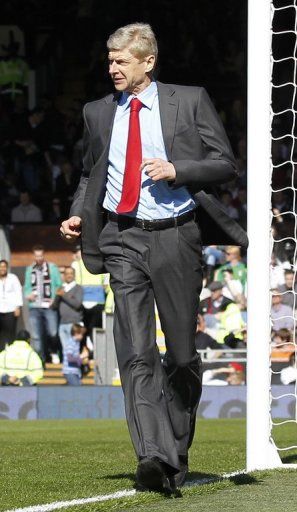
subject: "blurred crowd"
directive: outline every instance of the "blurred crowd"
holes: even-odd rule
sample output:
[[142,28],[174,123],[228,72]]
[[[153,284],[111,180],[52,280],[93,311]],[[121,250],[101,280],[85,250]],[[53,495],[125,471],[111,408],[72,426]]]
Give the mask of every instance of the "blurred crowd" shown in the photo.
[[[32,264],[26,267],[23,288],[16,274],[9,271],[8,261],[0,260],[0,289],[1,293],[0,314],[0,376],[4,385],[9,377],[15,377],[15,368],[24,372],[24,364],[29,371],[28,365],[36,363],[39,371],[37,381],[35,369],[30,368],[30,384],[35,384],[43,375],[42,369],[48,361],[56,364],[63,363],[62,370],[68,384],[79,385],[82,377],[90,371],[89,363],[93,356],[93,328],[103,328],[103,312],[113,313],[113,296],[110,288],[108,275],[93,275],[88,272],[83,263],[79,246],[73,249],[71,265],[59,267],[46,259],[43,245],[35,245],[32,250]],[[26,323],[27,330],[21,329],[17,334],[17,326],[21,323]],[[34,355],[33,359],[28,357],[28,346]],[[4,357],[8,350],[8,355]]]
[[[206,86],[225,125],[235,153],[240,176],[236,182],[218,189],[218,194],[227,212],[246,227],[246,156],[245,41],[244,34],[245,14],[233,0],[228,6],[214,6],[202,0],[197,7],[196,2],[188,0],[187,5],[193,16],[184,16],[184,4],[162,0],[155,6],[145,0],[140,4],[132,1],[115,9],[103,8],[96,2],[83,0],[52,7],[46,0],[39,2],[30,10],[16,0],[18,11],[25,36],[25,55],[20,57],[19,44],[12,32],[6,45],[2,45],[3,55],[0,66],[0,217],[4,223],[28,222],[58,223],[68,215],[70,204],[80,176],[82,149],[82,107],[85,102],[99,98],[111,91],[111,83],[108,77],[105,42],[109,33],[122,24],[134,18],[134,6],[138,8],[142,19],[151,23],[160,42],[159,61],[156,71],[156,78],[162,81]],[[37,84],[36,107],[28,110],[28,69],[38,69],[41,60],[50,59],[45,51],[39,55],[34,45],[33,22],[37,34],[39,26],[44,20],[52,24],[52,48],[59,42],[58,63],[59,75],[49,81],[47,90]],[[61,95],[65,95],[64,84],[66,80],[67,62],[69,68],[77,68],[77,77],[73,76],[72,80],[81,79],[81,85],[76,97],[68,98],[68,102],[60,102]],[[12,8],[9,2],[3,1],[3,23],[11,23]],[[219,10],[233,33],[219,23]],[[61,29],[62,21],[67,20],[67,32]],[[79,30],[80,38],[75,37]]]

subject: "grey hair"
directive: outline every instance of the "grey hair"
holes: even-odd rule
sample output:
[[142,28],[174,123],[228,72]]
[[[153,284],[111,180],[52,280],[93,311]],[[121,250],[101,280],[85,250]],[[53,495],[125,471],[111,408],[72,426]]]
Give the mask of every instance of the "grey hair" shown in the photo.
[[119,28],[113,33],[112,33],[107,41],[107,47],[109,51],[116,50],[121,50],[128,48],[135,57],[139,58],[143,58],[149,55],[154,55],[157,61],[158,49],[156,38],[154,32],[149,24],[136,22]]

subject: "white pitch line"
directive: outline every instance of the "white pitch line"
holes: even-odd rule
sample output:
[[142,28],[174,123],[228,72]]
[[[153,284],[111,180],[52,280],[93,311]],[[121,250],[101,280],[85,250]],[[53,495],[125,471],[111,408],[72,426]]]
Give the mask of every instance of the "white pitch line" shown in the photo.
[[89,503],[101,502],[119,498],[133,496],[136,492],[135,488],[132,490],[125,490],[116,492],[112,494],[91,497],[89,498],[76,499],[68,501],[64,501],[56,502],[51,503],[42,505],[31,506],[23,508],[19,508],[6,511],[7,512],[48,512],[50,511],[77,505],[83,505]]
[[[84,498],[67,501],[62,501],[56,502],[40,505],[29,506],[29,507],[7,510],[4,512],[48,512],[72,506],[84,505],[90,503],[102,502],[125,497],[130,497],[135,495],[137,491],[134,489],[132,490],[126,490],[118,491],[114,493],[105,495],[101,495],[88,498]],[[199,485],[211,483],[222,480],[223,479],[227,479],[237,475],[246,474],[246,470],[244,470],[226,474],[217,477],[207,478],[203,478],[198,480],[192,481],[187,483],[185,487],[191,487],[195,485]]]

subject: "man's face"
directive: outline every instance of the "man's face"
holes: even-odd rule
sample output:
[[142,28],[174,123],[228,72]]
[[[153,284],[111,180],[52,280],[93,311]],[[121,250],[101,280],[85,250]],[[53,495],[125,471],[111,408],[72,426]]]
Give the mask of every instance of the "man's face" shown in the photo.
[[226,261],[229,262],[233,260],[235,260],[239,258],[239,254],[238,251],[230,248],[231,249],[227,249],[225,255],[226,253]]
[[29,204],[30,202],[30,197],[28,193],[24,192],[20,194],[20,203],[25,206]]
[[66,268],[64,272],[64,281],[67,283],[71,283],[74,279],[74,270],[71,268]]
[[222,290],[220,287],[220,289],[212,291],[211,293],[211,297],[212,301],[215,301],[219,299],[222,295]]
[[243,372],[238,372],[234,370],[229,375],[228,373],[227,379],[226,379],[229,385],[240,385],[243,383],[244,379],[244,377]]
[[275,294],[275,292],[273,292],[272,299],[272,304],[273,306],[281,304],[282,300],[282,296],[279,294]]
[[8,270],[6,263],[2,262],[1,264],[0,262],[0,277],[6,277]]
[[293,288],[294,274],[292,273],[287,273],[289,274],[285,274],[285,283],[287,288],[292,290]]
[[35,250],[34,253],[34,259],[36,264],[38,265],[42,265],[44,261],[44,251],[42,250]]
[[117,91],[125,91],[133,93],[143,90],[150,82],[150,79],[147,74],[148,72],[152,71],[154,65],[155,59],[153,55],[140,59],[133,55],[128,48],[121,50],[113,50],[108,53],[109,67],[109,73]]

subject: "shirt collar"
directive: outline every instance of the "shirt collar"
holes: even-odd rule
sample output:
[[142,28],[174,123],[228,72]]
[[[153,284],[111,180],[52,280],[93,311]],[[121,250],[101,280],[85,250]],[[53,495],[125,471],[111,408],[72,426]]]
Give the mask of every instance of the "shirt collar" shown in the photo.
[[40,265],[36,264],[38,263],[33,263],[32,267],[37,270],[42,271],[46,269],[46,263],[45,261]]
[[63,285],[63,287],[65,291],[69,291],[76,286],[76,281],[74,280],[69,283],[64,282]]
[[157,86],[155,81],[152,81],[149,86],[148,86],[142,91],[137,96],[126,92],[123,92],[119,101],[119,105],[125,110],[130,106],[130,103],[132,99],[137,97],[143,104],[143,105],[151,110],[153,105],[154,100],[158,93]]

